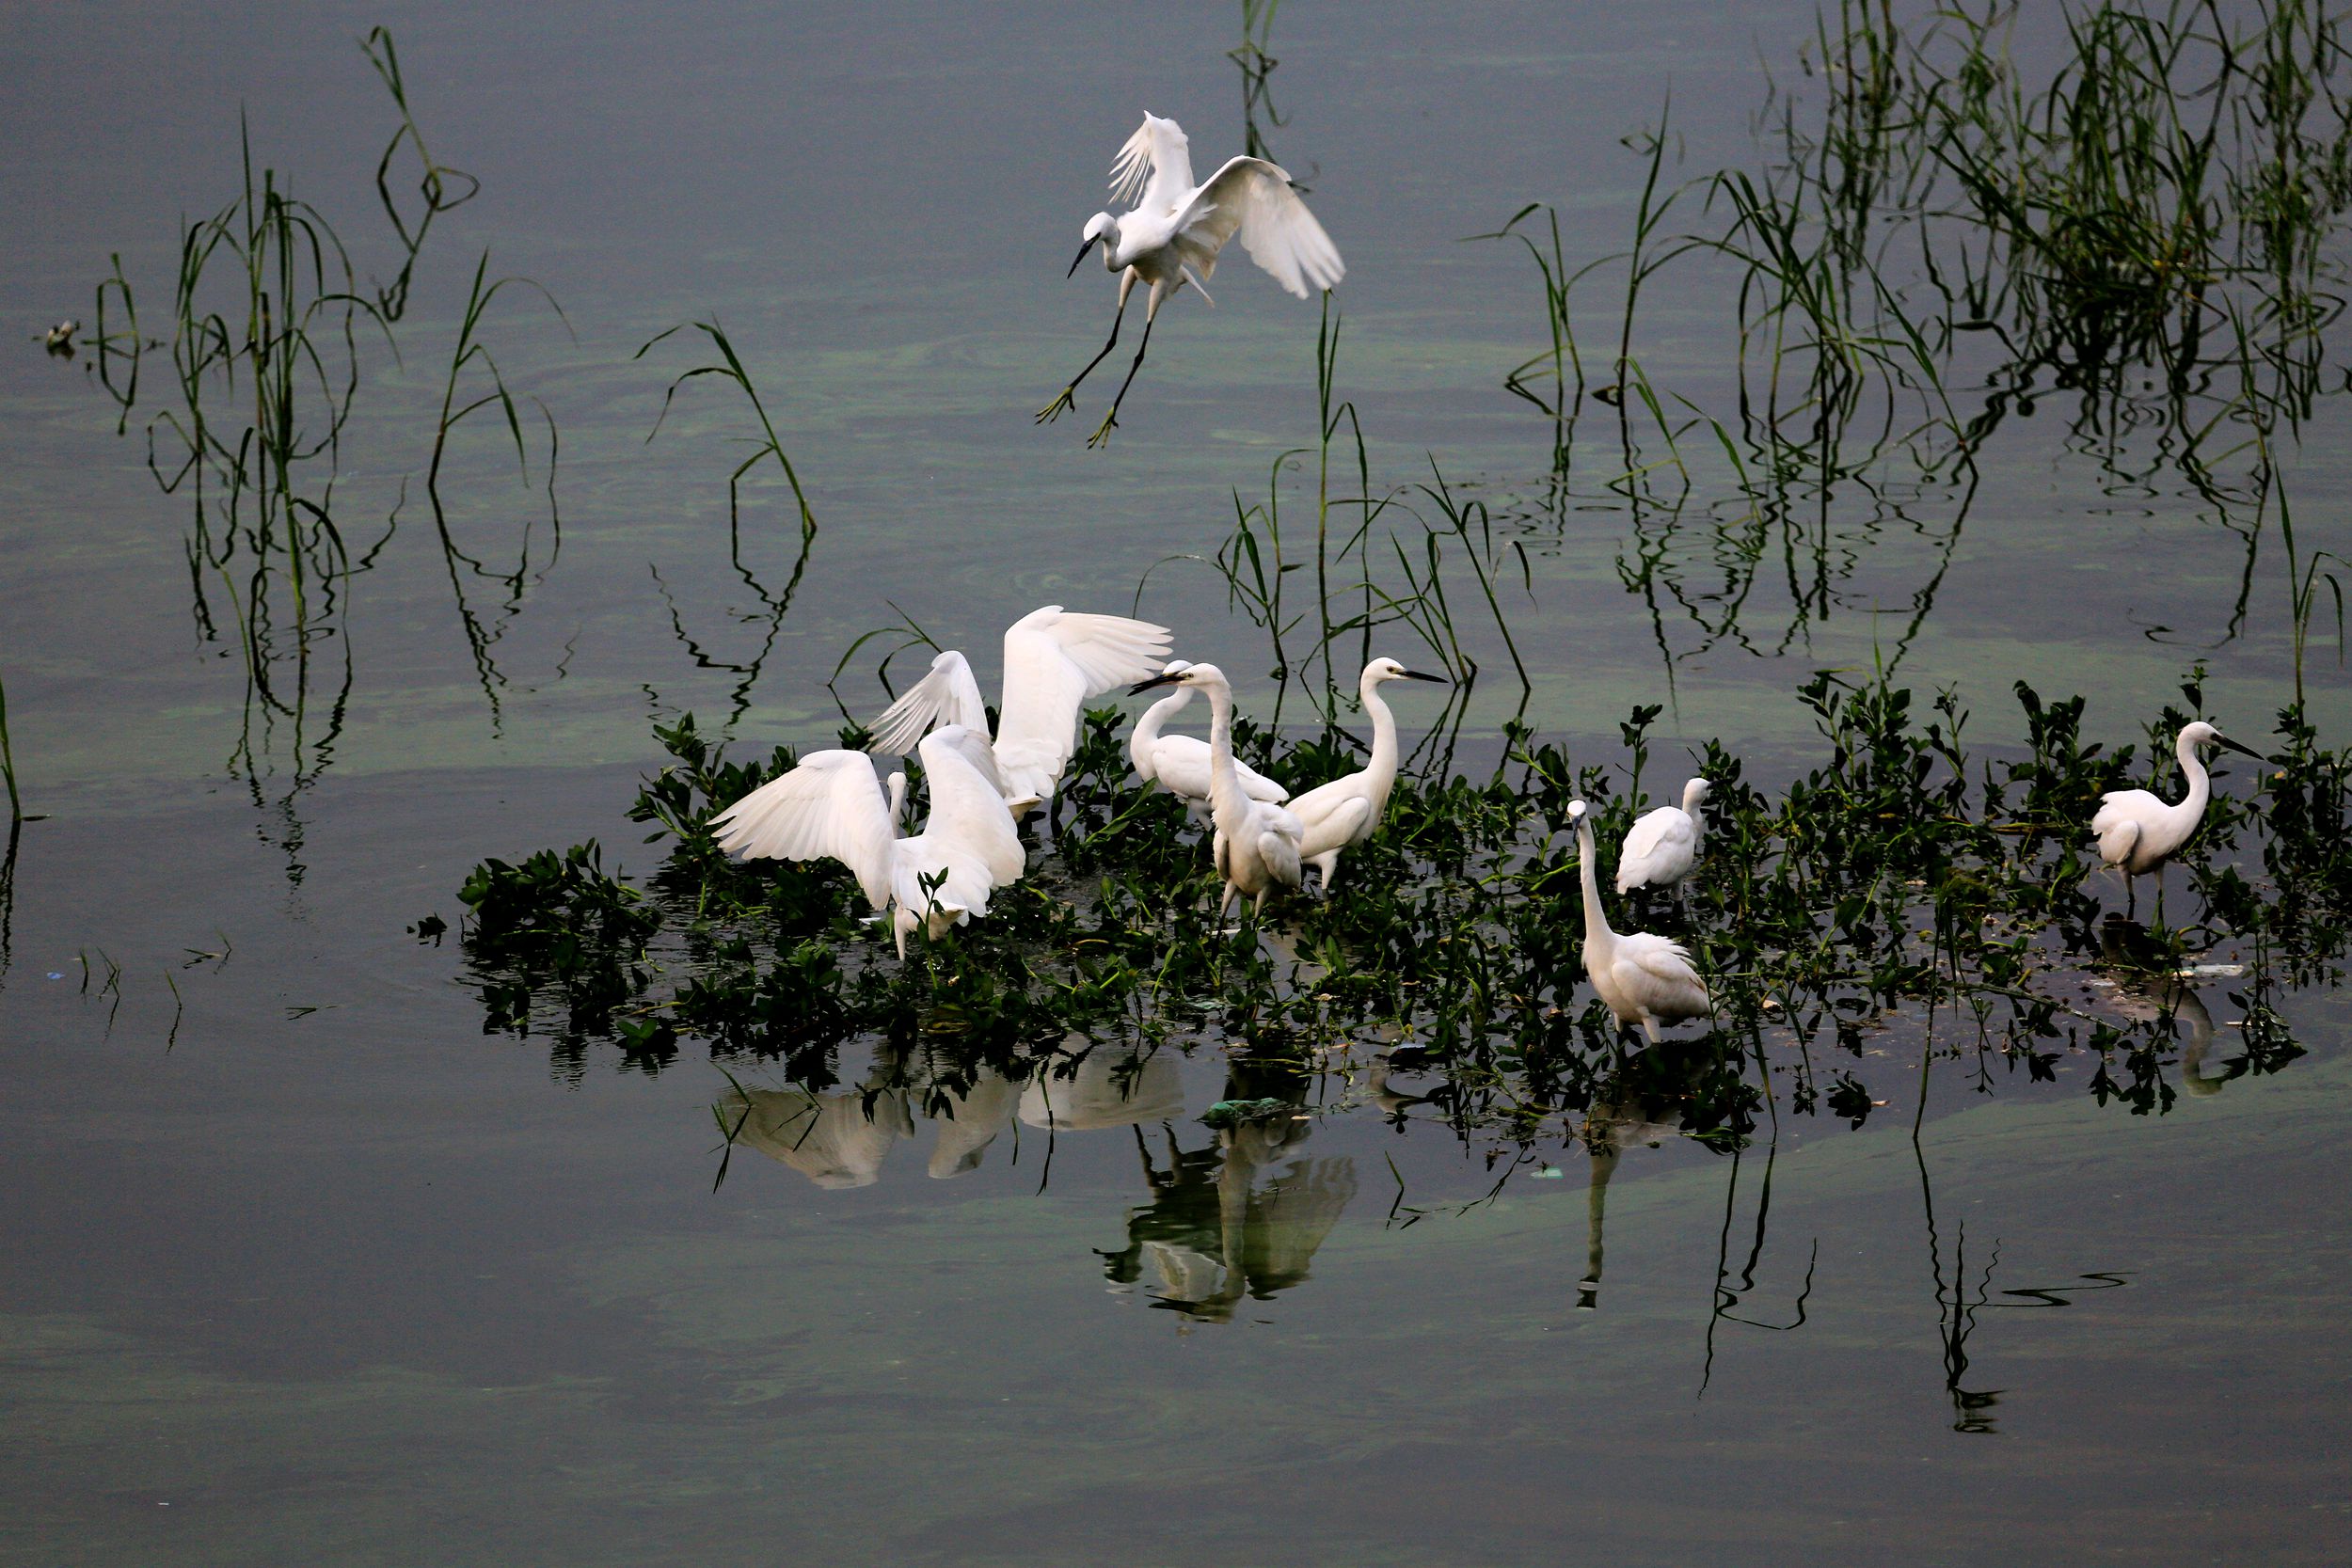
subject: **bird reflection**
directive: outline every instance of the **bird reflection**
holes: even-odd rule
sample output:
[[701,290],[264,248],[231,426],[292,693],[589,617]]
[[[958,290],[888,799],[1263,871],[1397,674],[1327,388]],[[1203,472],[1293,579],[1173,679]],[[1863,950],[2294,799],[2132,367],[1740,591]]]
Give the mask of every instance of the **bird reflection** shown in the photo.
[[933,1180],[952,1180],[980,1167],[985,1151],[1001,1132],[1012,1126],[1021,1095],[1021,1087],[1000,1072],[982,1065],[974,1071],[968,1084],[953,1084],[936,1074],[931,1080],[922,1107],[936,1128],[928,1170]]
[[819,1095],[800,1089],[739,1091],[721,1101],[721,1113],[733,1145],[748,1147],[796,1170],[822,1189],[860,1188],[876,1182],[890,1148],[914,1132],[904,1094],[894,1089],[864,1088]]
[[1020,1097],[1019,1116],[1026,1125],[1058,1131],[1080,1131],[1169,1120],[1183,1115],[1184,1094],[1180,1072],[1172,1055],[1157,1052],[1142,1056],[1125,1055],[1097,1048],[1079,1059],[1068,1076],[1048,1072],[1032,1081]]
[[[1267,1299],[1309,1278],[1311,1263],[1358,1189],[1352,1159],[1293,1157],[1312,1131],[1311,1118],[1296,1114],[1244,1123],[1218,1131],[1214,1142],[1190,1151],[1181,1148],[1172,1127],[1162,1125],[1166,1162],[1158,1163],[1140,1126],[1134,1135],[1151,1201],[1129,1212],[1127,1246],[1103,1255],[1108,1278],[1121,1286],[1142,1283],[1155,1307],[1178,1312],[1189,1322],[1228,1323],[1243,1298]],[[1305,1080],[1291,1065],[1239,1059],[1229,1081],[1228,1099],[1303,1103]]]
[[2114,992],[2110,1002],[2116,1011],[2136,1023],[2166,1022],[2181,1042],[2180,1065],[2183,1088],[2200,1098],[2217,1094],[2227,1081],[2243,1070],[2243,1063],[2223,1063],[2219,1071],[2208,1077],[2202,1069],[2214,1042],[2216,1022],[2195,988],[2169,970],[2176,956],[2153,942],[2145,926],[2111,913],[2102,923],[2099,932],[2103,958],[2133,977]]
[[1591,1171],[1588,1192],[1588,1243],[1586,1274],[1579,1282],[1578,1308],[1595,1310],[1603,1271],[1605,1212],[1608,1184],[1624,1151],[1640,1144],[1653,1148],[1680,1134],[1679,1111],[1669,1101],[1629,1101],[1619,1104],[1595,1101],[1578,1135],[1590,1154]]

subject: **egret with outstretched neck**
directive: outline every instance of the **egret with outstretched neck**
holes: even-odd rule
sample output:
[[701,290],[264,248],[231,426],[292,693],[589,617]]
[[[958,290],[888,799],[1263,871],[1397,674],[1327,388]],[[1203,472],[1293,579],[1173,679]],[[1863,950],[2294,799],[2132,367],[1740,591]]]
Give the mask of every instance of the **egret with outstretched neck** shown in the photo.
[[1203,184],[1193,185],[1186,136],[1175,120],[1146,114],[1142,125],[1124,145],[1112,168],[1112,198],[1135,203],[1120,216],[1099,212],[1084,226],[1082,245],[1069,271],[1072,276],[1099,243],[1106,269],[1120,278],[1113,328],[1104,345],[1060,394],[1035,417],[1042,424],[1073,405],[1076,388],[1117,345],[1125,305],[1138,280],[1149,286],[1145,329],[1130,369],[1103,421],[1088,440],[1091,448],[1106,443],[1124,396],[1145,356],[1157,310],[1187,283],[1210,304],[1205,288],[1225,245],[1237,235],[1253,261],[1298,299],[1340,282],[1345,270],[1334,244],[1293,189],[1285,170],[1264,159],[1232,157]]
[[2123,872],[2129,908],[2136,905],[2136,878],[2153,871],[2158,874],[2159,911],[2162,897],[2161,867],[2184,847],[2196,831],[2211,799],[2211,781],[2200,749],[2213,745],[2258,759],[2260,754],[2226,737],[2211,723],[2200,721],[2185,725],[2176,738],[2176,757],[2186,783],[2185,798],[2172,805],[2146,789],[2106,792],[2090,825],[2102,862]]
[[1622,1026],[1640,1025],[1653,1045],[1661,1039],[1661,1028],[1712,1013],[1712,1002],[1685,948],[1662,936],[1642,932],[1620,934],[1610,928],[1599,895],[1595,838],[1587,803],[1578,799],[1567,805],[1578,841],[1585,933],[1583,952],[1586,972],[1597,992]]
[[1706,829],[1700,808],[1712,787],[1705,778],[1692,778],[1686,784],[1680,806],[1661,806],[1639,817],[1623,840],[1614,885],[1621,895],[1642,887],[1656,887],[1677,893],[1694,867]]
[[1215,665],[1192,664],[1172,673],[1164,673],[1131,689],[1134,695],[1167,685],[1181,685],[1205,691],[1211,705],[1210,794],[1216,829],[1216,866],[1225,885],[1217,914],[1221,920],[1238,894],[1254,897],[1253,912],[1262,913],[1268,895],[1278,887],[1296,891],[1303,881],[1299,852],[1303,830],[1298,818],[1281,805],[1252,798],[1242,786],[1232,749],[1232,693],[1229,681]]
[[1374,743],[1366,768],[1305,792],[1289,804],[1305,828],[1301,857],[1320,870],[1324,893],[1329,893],[1342,850],[1369,839],[1380,824],[1399,769],[1399,747],[1394,716],[1376,689],[1391,680],[1406,679],[1444,684],[1443,678],[1408,670],[1393,658],[1380,657],[1366,664],[1359,678],[1359,699],[1374,726]]
[[[1129,752],[1136,772],[1148,785],[1155,784],[1181,801],[1190,815],[1200,819],[1212,818],[1210,745],[1191,736],[1164,734],[1166,724],[1191,702],[1195,689],[1179,685],[1171,694],[1150,706],[1137,720],[1130,735]],[[1253,799],[1279,804],[1288,800],[1289,790],[1236,759],[1235,771],[1243,790]],[[1173,660],[1162,672],[1173,675],[1188,666],[1188,661]]]

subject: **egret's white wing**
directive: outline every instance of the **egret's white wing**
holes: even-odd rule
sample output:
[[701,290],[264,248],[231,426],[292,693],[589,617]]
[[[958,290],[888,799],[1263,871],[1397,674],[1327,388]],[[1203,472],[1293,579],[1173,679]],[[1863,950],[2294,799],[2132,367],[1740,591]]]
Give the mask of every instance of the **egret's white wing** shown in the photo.
[[1257,851],[1272,880],[1279,886],[1295,889],[1302,885],[1303,874],[1300,853],[1301,838],[1295,819],[1279,807],[1261,803],[1253,812],[1250,827],[1257,834]]
[[850,867],[872,906],[880,911],[888,901],[890,849],[896,835],[884,789],[870,757],[863,752],[829,749],[810,754],[787,773],[760,786],[711,819],[721,848],[749,857],[800,860],[834,859]]
[[1345,269],[1334,244],[1290,185],[1285,171],[1265,160],[1238,156],[1225,164],[1194,197],[1179,219],[1176,242],[1185,260],[1204,279],[1212,275],[1219,250],[1237,233],[1250,258],[1285,290],[1301,298],[1339,283]]
[[879,754],[914,755],[924,734],[944,723],[962,724],[986,734],[987,719],[983,699],[968,662],[960,652],[950,650],[937,655],[928,674],[872,721],[870,749]]
[[1677,807],[1660,807],[1640,817],[1629,831],[1621,847],[1616,886],[1620,893],[1646,883],[1677,881],[1694,859],[1695,832],[1692,817]]
[[1115,201],[1125,201],[1136,210],[1157,214],[1172,213],[1193,191],[1187,138],[1176,121],[1146,113],[1141,126],[1122,147],[1112,168],[1110,191]]
[[1343,809],[1351,802],[1363,800],[1365,794],[1365,775],[1360,771],[1348,774],[1301,794],[1288,802],[1290,811],[1311,829],[1318,829],[1327,819]]
[[2104,793],[2100,809],[2094,816],[2090,824],[2102,860],[2109,865],[2127,865],[2143,832],[2143,816],[2150,821],[2166,809],[2163,801],[2148,790],[2133,789]]
[[1359,793],[1342,800],[1334,809],[1312,822],[1302,837],[1301,854],[1311,857],[1344,847],[1369,836],[1374,827],[1370,799]]
[[1711,1010],[1711,1002],[1690,959],[1689,952],[1679,944],[1651,933],[1637,933],[1620,939],[1612,970],[1619,988],[1644,1009],[1665,1021],[1699,1016]]
[[1051,794],[1073,749],[1075,730],[1085,701],[1158,673],[1168,655],[1172,635],[1167,627],[1124,617],[1065,612],[1060,606],[1046,606],[1017,622],[1005,632],[1003,695],[995,740],[996,758],[1009,800],[1041,800]]
[[[1211,787],[1211,752],[1209,744],[1196,737],[1179,735],[1160,736],[1150,752],[1157,780],[1168,792],[1187,800],[1206,800]],[[1236,760],[1236,773],[1243,792],[1253,799],[1278,803],[1289,800],[1286,788]]]
[[[982,867],[993,887],[1018,880],[1025,869],[1025,853],[983,736],[964,726],[947,726],[926,737],[920,747],[930,788],[930,811],[923,836],[955,852],[967,855]],[[985,907],[985,891],[978,906]]]

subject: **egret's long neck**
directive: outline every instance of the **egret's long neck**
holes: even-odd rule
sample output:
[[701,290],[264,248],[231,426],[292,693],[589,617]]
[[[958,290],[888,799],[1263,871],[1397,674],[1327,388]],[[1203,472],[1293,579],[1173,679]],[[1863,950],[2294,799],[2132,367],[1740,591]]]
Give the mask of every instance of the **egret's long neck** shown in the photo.
[[1702,781],[1694,779],[1687,783],[1682,800],[1682,810],[1692,820],[1693,830],[1692,846],[1694,852],[1705,836],[1706,825],[1701,808],[1702,799]]
[[1238,823],[1247,812],[1248,799],[1240,784],[1232,749],[1232,696],[1229,686],[1218,684],[1205,687],[1212,712],[1210,745],[1211,781],[1211,800],[1215,816]]
[[2201,817],[2210,800],[2210,776],[2195,744],[2185,736],[2176,741],[2176,756],[2186,781],[2187,788],[2183,801],[2175,810],[2193,823]]
[[1598,890],[1595,839],[1590,818],[1579,819],[1577,830],[1588,963],[1601,958],[1613,947],[1616,936],[1608,925]]
[[1191,688],[1180,687],[1175,692],[1152,705],[1137,721],[1131,735],[1130,745],[1131,759],[1139,776],[1150,779],[1155,776],[1150,762],[1150,752],[1160,737],[1166,723],[1189,703],[1192,693]]
[[1374,821],[1382,818],[1398,769],[1398,740],[1393,714],[1378,691],[1378,682],[1365,679],[1359,688],[1361,703],[1373,721],[1374,738],[1371,757],[1365,771]]

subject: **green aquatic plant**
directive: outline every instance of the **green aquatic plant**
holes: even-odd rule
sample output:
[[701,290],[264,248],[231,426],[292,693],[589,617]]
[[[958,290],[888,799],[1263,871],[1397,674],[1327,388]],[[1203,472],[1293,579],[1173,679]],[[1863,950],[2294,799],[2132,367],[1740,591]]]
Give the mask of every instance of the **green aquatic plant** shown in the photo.
[[[2085,740],[2081,700],[2052,704],[2020,688],[2026,747],[1972,752],[1967,706],[1948,689],[1925,702],[1885,678],[1825,672],[1804,686],[1820,760],[1768,792],[1740,759],[1710,742],[1695,760],[1715,785],[1707,850],[1684,916],[1657,906],[1632,915],[1692,945],[1717,1000],[1716,1025],[1629,1056],[1581,984],[1568,801],[1587,800],[1610,847],[1647,801],[1625,773],[1515,728],[1485,771],[1401,778],[1381,832],[1356,850],[1339,895],[1289,905],[1235,937],[1214,921],[1215,882],[1177,802],[1128,785],[1119,714],[1090,713],[1065,781],[1060,835],[981,920],[896,960],[842,868],[728,862],[704,828],[710,813],[793,763],[789,752],[739,764],[690,720],[660,732],[673,763],[646,783],[632,813],[667,849],[659,871],[630,887],[580,852],[483,866],[468,883],[463,951],[491,1029],[550,1034],[561,1071],[578,1072],[594,1039],[651,1069],[693,1039],[723,1060],[772,1060],[801,1083],[831,1082],[846,1051],[977,1053],[1028,1074],[1096,1047],[1146,1052],[1248,1038],[1253,1050],[1360,1064],[1385,1040],[1440,1080],[1446,1117],[1467,1135],[1512,1148],[1625,1095],[1673,1107],[1690,1134],[1734,1143],[1779,1111],[1865,1119],[1886,1094],[1874,1061],[1905,1041],[1956,1061],[1980,1088],[2053,1081],[2079,1067],[2095,1093],[2144,1111],[2170,1102],[2178,1006],[2106,1004],[2092,979],[2137,997],[2200,948],[2244,953],[2253,989],[2328,983],[2352,937],[2352,760],[2324,750],[2297,714],[2281,715],[2279,748],[2236,810],[2217,810],[2182,861],[2201,913],[2186,927],[2144,935],[2145,958],[2114,958],[2083,826],[2099,793],[2137,778],[2140,752]],[[1327,775],[1339,758],[1319,735],[1292,743],[1260,729],[1242,742],[1269,773],[1296,786]],[[2274,1071],[2294,1057],[2283,1034],[2196,1071]],[[1638,769],[1661,711],[1645,707],[1624,727]],[[626,911],[597,951],[580,911]]]
[[[797,471],[766,404],[726,332],[713,320],[690,324],[720,353],[719,361],[694,366],[675,375],[665,391],[660,413],[646,438],[649,443],[665,423],[678,390],[690,382],[710,375],[733,384],[742,394],[757,422],[762,437],[728,477],[728,548],[731,567],[759,600],[766,629],[761,643],[747,659],[728,660],[713,655],[689,635],[674,601],[670,606],[674,632],[700,667],[723,670],[740,677],[733,689],[730,723],[741,718],[809,562],[818,526]],[[799,529],[798,549],[784,587],[771,591],[745,559],[741,512],[742,482],[767,459],[772,459],[787,485],[796,507]],[[641,358],[659,343],[685,329],[684,325],[668,328],[641,346],[633,357]]]

